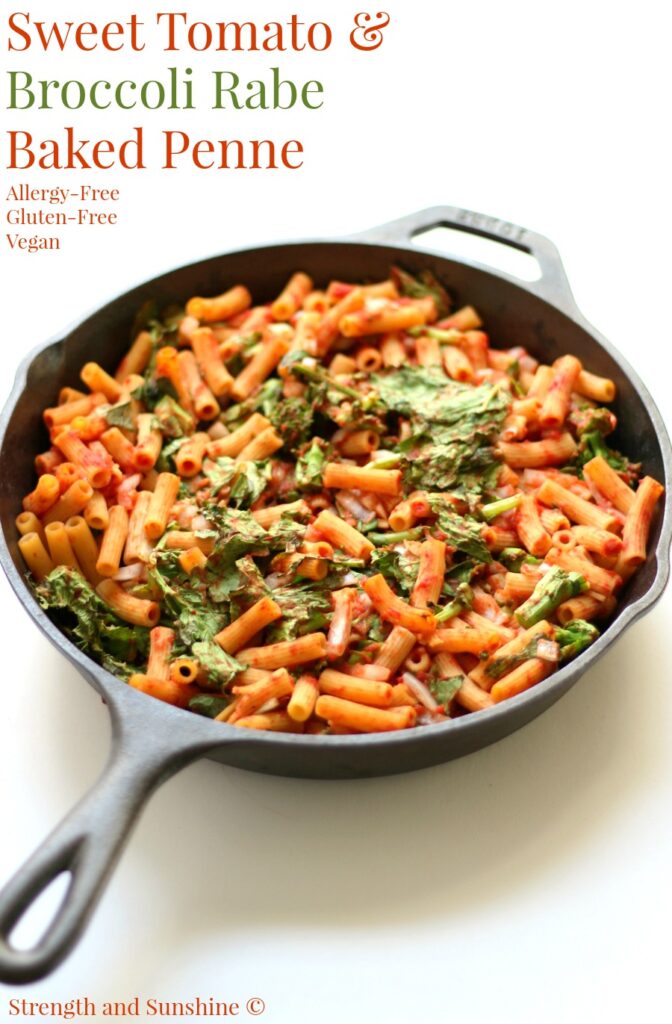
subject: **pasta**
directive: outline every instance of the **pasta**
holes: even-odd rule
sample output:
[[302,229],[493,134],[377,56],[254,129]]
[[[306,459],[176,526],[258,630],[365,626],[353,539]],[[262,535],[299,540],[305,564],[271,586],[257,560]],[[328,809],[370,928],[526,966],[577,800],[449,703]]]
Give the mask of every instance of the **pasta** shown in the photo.
[[235,728],[314,735],[343,735],[411,729],[481,712],[539,685],[596,639],[630,578],[645,561],[663,486],[606,443],[616,426],[614,381],[591,373],[573,353],[563,353],[548,367],[521,348],[493,348],[478,311],[467,305],[452,311],[450,297],[431,273],[413,277],[396,266],[387,280],[373,284],[316,281],[298,269],[265,304],[254,306],[249,288],[237,283],[215,297],[188,297],[182,309],[141,327],[117,368],[87,363],[79,375],[87,390],[66,385],[42,417],[48,437],[35,461],[37,480],[16,517],[18,545],[40,602],[85,651],[139,692]]

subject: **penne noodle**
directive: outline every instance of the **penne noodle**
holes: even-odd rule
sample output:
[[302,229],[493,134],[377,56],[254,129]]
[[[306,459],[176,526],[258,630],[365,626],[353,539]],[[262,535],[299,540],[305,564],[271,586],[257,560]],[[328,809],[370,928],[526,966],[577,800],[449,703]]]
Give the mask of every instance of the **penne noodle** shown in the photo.
[[633,506],[635,499],[635,493],[618,475],[602,456],[597,456],[583,466],[584,476],[604,498],[620,512],[627,515]]
[[248,397],[259,385],[263,383],[276,367],[289,348],[288,342],[283,336],[272,337],[262,343],[259,349],[247,365],[234,380],[231,389],[231,393],[236,400],[241,401]]
[[118,402],[122,394],[122,388],[119,382],[110,376],[104,369],[94,362],[90,362],[83,367],[80,374],[82,380],[90,389],[93,393],[102,393],[107,401],[111,403]]
[[579,373],[575,385],[575,391],[580,395],[598,403],[609,403],[613,402],[616,396],[616,388],[615,384],[611,379],[598,376],[582,369]]
[[141,491],[138,495],[135,505],[130,516],[126,541],[123,556],[124,565],[129,565],[139,562],[148,562],[154,546],[147,537],[145,531],[145,523],[152,499],[152,491]]
[[96,567],[99,554],[98,545],[88,525],[82,516],[73,516],[66,521],[65,528],[68,539],[82,572],[88,581],[95,587],[101,581],[101,577]]
[[137,431],[137,439],[133,456],[134,468],[144,474],[153,468],[159,456],[163,443],[163,437],[157,421],[152,413],[143,413],[138,416],[136,421]]
[[207,556],[197,546],[190,549],[182,551],[178,557],[178,560],[184,572],[190,575],[196,570],[204,568],[207,562]]
[[147,695],[178,707],[186,707],[191,696],[197,694],[195,688],[188,688],[170,680],[154,679],[147,675],[140,673],[135,673],[127,680],[130,686]]
[[446,543],[430,538],[420,545],[420,558],[417,579],[410,597],[411,605],[422,608],[437,604],[443,588],[446,565]]
[[292,276],[279,296],[271,306],[271,312],[275,321],[286,321],[301,308],[313,288],[313,282],[307,274],[299,272]]
[[575,387],[578,376],[581,371],[581,364],[575,356],[565,355],[555,361],[552,368],[553,374],[551,378],[539,412],[539,423],[543,429],[559,430],[566,418],[569,408],[571,395]]
[[547,677],[552,670],[552,664],[537,658],[533,658],[521,664],[499,680],[492,688],[491,695],[492,700],[497,703],[517,695],[532,687]]
[[416,712],[410,707],[388,708],[384,709],[371,707],[328,695],[321,695],[316,702],[315,713],[331,723],[359,731],[373,732],[398,730],[408,728],[415,724]]
[[188,391],[193,409],[198,420],[210,421],[219,415],[220,407],[214,395],[201,376],[194,352],[188,349],[179,352],[177,360],[181,377]]
[[252,667],[272,670],[284,667],[292,667],[325,658],[327,651],[327,643],[326,636],[322,633],[312,633],[298,638],[297,640],[285,641],[263,647],[245,649],[237,653],[237,659],[243,663]]
[[320,693],[375,707],[388,707],[392,700],[392,687],[389,683],[354,677],[331,669],[325,669],[320,675],[318,680]]
[[160,616],[160,607],[157,602],[138,598],[130,594],[117,583],[110,579],[104,579],[96,586],[96,591],[101,598],[122,620],[138,626],[152,627],[156,625]]
[[146,675],[152,678],[166,680],[171,677],[170,666],[171,654],[175,640],[175,631],[169,628],[156,626],[151,630],[149,635],[150,647]]
[[157,540],[165,531],[169,513],[176,500],[180,485],[180,478],[174,474],[168,473],[160,473],[150,499],[144,524],[145,535],[150,540]]
[[152,335],[148,331],[144,330],[139,332],[130,349],[122,359],[115,374],[115,378],[119,385],[123,383],[130,374],[142,374],[149,364],[153,349]]
[[404,663],[417,641],[416,634],[401,626],[394,626],[376,655],[375,664],[389,669],[394,672]]
[[324,468],[323,475],[324,486],[328,488],[357,489],[380,494],[396,496],[400,493],[401,485],[401,471],[369,468],[341,463],[327,463]]
[[25,562],[32,575],[37,582],[41,582],[55,568],[54,564],[37,532],[28,532],[19,538],[18,547]]
[[507,671],[507,667],[530,647],[534,650],[537,641],[541,638],[554,639],[554,626],[544,619],[530,628],[522,632],[492,653],[487,659],[468,673],[472,681],[484,690],[491,690],[493,683]]
[[220,356],[218,342],[211,328],[204,327],[195,329],[189,338],[197,364],[212,394],[218,399],[226,396],[230,393],[233,383],[233,379]]
[[22,503],[24,511],[33,513],[37,516],[42,516],[57,503],[60,493],[59,481],[56,476],[48,473],[40,476],[34,490],[24,498]]
[[86,480],[78,479],[67,490],[56,503],[52,505],[43,517],[43,525],[56,521],[63,522],[67,519],[78,514],[84,510],[93,496],[93,490],[91,486]]
[[516,520],[516,529],[522,545],[535,557],[544,557],[551,545],[551,539],[543,524],[537,502],[532,495],[524,494],[518,506]]
[[201,471],[203,460],[207,445],[211,442],[207,433],[197,432],[184,442],[174,456],[175,465],[178,473],[181,477],[191,478]]
[[249,443],[257,436],[271,426],[270,421],[258,413],[254,413],[243,425],[227,435],[214,441],[209,442],[206,447],[207,455],[213,459],[221,457],[234,457],[240,454]]
[[573,438],[568,432],[556,438],[547,438],[543,440],[535,441],[507,442],[501,440],[497,446],[507,464],[514,469],[525,468],[535,468],[549,466],[562,465],[570,461],[575,457],[577,449]]
[[15,524],[20,535],[23,536],[28,533],[36,532],[43,543],[46,543],[44,532],[41,522],[33,512],[24,511],[17,516],[15,520]]
[[246,287],[238,285],[222,294],[212,298],[193,297],[186,303],[186,311],[187,315],[205,323],[210,323],[228,320],[250,308],[252,301],[252,296]]
[[605,531],[613,532],[620,529],[621,523],[618,517],[592,503],[587,501],[550,479],[546,479],[537,492],[537,498],[541,503],[557,508],[567,516],[572,522],[587,526],[592,526]]
[[103,536],[96,568],[99,575],[103,577],[112,577],[119,571],[122,555],[128,534],[129,518],[126,509],[119,505],[115,505],[109,509],[109,521]]
[[269,426],[250,441],[240,453],[236,457],[237,462],[261,460],[267,458],[282,447],[283,442],[276,432],[274,428]]
[[244,613],[217,634],[214,638],[215,642],[225,651],[230,654],[234,654],[242,648],[258,633],[268,625],[282,616],[282,611],[278,604],[269,597],[263,597]]
[[361,558],[368,562],[374,546],[364,535],[328,510],[323,510],[317,517],[313,525],[315,530],[333,544],[334,548],[338,548],[355,558]]
[[318,681],[313,675],[303,674],[296,680],[287,708],[287,713],[295,722],[306,722],[313,714],[320,691]]
[[64,523],[60,522],[53,522],[46,526],[44,531],[51,560],[56,567],[62,565],[80,571],[79,565],[69,539]]
[[382,574],[377,574],[363,581],[362,587],[368,595],[380,616],[385,620],[404,627],[412,632],[427,636],[435,631],[435,616],[425,608],[413,607],[401,599],[390,588]]
[[646,560],[646,546],[655,507],[664,490],[664,486],[651,477],[647,476],[640,481],[633,504],[627,514],[623,529],[623,547],[618,559],[616,569],[622,576],[627,577]]
[[420,299],[408,304],[398,304],[393,301],[387,301],[376,299],[365,301],[364,307],[354,312],[346,313],[339,322],[340,333],[349,338],[366,336],[394,331],[404,330],[436,320],[436,307],[433,299]]

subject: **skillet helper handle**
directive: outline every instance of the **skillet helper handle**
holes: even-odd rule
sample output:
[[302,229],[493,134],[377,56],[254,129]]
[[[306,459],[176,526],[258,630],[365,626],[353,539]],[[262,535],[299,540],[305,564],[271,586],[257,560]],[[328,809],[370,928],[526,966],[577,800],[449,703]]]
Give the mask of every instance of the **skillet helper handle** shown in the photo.
[[[556,247],[549,239],[542,235],[512,223],[487,215],[452,206],[438,206],[425,209],[366,231],[355,236],[356,241],[413,243],[416,236],[435,228],[444,227],[485,238],[529,254],[536,260],[540,269],[540,278],[532,282],[520,282],[524,288],[553,303],[572,316],[578,312],[560,256]],[[509,275],[503,275],[517,283],[517,279]]]
[[[154,790],[173,773],[205,752],[194,747],[178,753],[164,741],[159,745],[141,730],[133,729],[116,735],[109,761],[101,776],[92,788],[0,892],[0,982],[23,984],[42,978],[56,967],[69,953],[82,933],[100,897],[145,802]],[[12,930],[27,910],[55,879],[65,871],[71,876],[66,894],[43,936],[32,949],[16,949],[10,942]]]

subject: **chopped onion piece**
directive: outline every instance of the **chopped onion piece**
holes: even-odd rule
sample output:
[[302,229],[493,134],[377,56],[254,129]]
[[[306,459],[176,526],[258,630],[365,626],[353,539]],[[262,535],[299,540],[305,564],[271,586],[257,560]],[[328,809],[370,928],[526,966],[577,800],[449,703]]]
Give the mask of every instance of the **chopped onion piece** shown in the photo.
[[291,582],[295,577],[290,573],[273,573],[266,577],[264,581],[269,588],[269,589],[273,590],[286,584]]
[[407,671],[402,675],[401,680],[407,687],[417,698],[422,705],[429,711],[434,712],[438,711],[439,705],[427,687],[417,677]]
[[543,638],[538,640],[536,648],[536,657],[544,661],[553,662],[558,662],[560,659],[560,650],[558,642]]
[[444,715],[426,710],[419,713],[416,719],[416,725],[421,727],[424,726],[428,726],[445,722],[450,720]]
[[210,525],[207,520],[202,514],[192,516],[194,517],[191,520],[191,526],[194,531],[208,530],[210,529]]
[[369,522],[376,518],[376,513],[364,506],[352,492],[348,491],[338,491],[335,496],[337,504],[341,506],[356,519],[361,522]]

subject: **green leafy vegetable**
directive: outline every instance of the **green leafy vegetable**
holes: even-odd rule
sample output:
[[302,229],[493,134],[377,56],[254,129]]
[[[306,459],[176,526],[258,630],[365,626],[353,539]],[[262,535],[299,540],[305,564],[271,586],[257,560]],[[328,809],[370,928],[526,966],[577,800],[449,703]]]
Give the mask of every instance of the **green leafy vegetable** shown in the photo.
[[297,459],[295,470],[295,480],[297,488],[301,490],[322,490],[322,475],[324,466],[328,458],[328,448],[325,442],[318,438],[313,438],[310,446],[301,453]]
[[36,597],[43,608],[57,611],[65,629],[77,645],[93,656],[109,671],[124,678],[132,673],[136,664],[145,660],[149,649],[149,630],[143,627],[132,626],[117,617],[78,572],[66,567],[57,567],[36,588]]
[[331,601],[329,592],[317,588],[311,583],[302,585],[294,581],[290,586],[277,588],[272,591],[272,596],[282,610],[282,618],[277,620],[267,630],[267,643],[287,641],[324,628],[328,623],[331,612]]
[[480,562],[492,562],[492,557],[481,535],[482,526],[478,521],[468,516],[461,516],[444,502],[440,496],[433,496],[430,500],[430,504],[437,515],[436,525],[444,536],[448,545],[458,551]]
[[274,376],[263,383],[257,391],[247,399],[240,403],[232,405],[221,414],[221,420],[231,430],[235,429],[254,412],[260,412],[269,419],[278,402],[282,401],[283,381]]
[[294,452],[307,442],[310,436],[313,424],[313,409],[303,396],[284,398],[271,409],[270,419],[277,432],[283,441],[284,448],[290,452]]
[[249,508],[265,491],[271,476],[271,469],[270,460],[251,461],[238,463],[238,469],[231,487],[229,498],[230,503],[238,509]]
[[208,681],[211,685],[222,688],[231,681],[237,673],[244,670],[246,666],[238,661],[212,641],[199,641],[192,644],[192,651],[206,675]]
[[409,593],[415,585],[418,573],[419,557],[407,549],[406,544],[393,547],[379,548],[372,552],[370,563],[371,567],[376,573],[380,573],[389,580],[395,581],[405,593]]
[[[193,432],[194,426],[194,419],[170,394],[164,394],[154,406],[154,413],[159,423],[159,427],[165,436],[173,438],[180,438]],[[157,378],[164,382],[167,378]]]
[[124,401],[108,407],[105,412],[105,420],[110,427],[115,426],[121,429],[132,430],[136,429],[130,401]]
[[415,277],[396,265],[391,271],[391,276],[401,294],[413,298],[424,298],[429,296],[434,299],[439,318],[445,317],[450,310],[452,303],[448,293],[431,271],[427,269],[423,270]]
[[229,705],[230,701],[225,697],[201,694],[190,699],[188,707],[191,711],[209,718],[215,718]]
[[447,712],[449,709],[449,705],[452,700],[461,687],[464,681],[464,675],[459,674],[448,678],[438,678],[430,679],[429,684],[429,689],[439,704],[443,705]]

